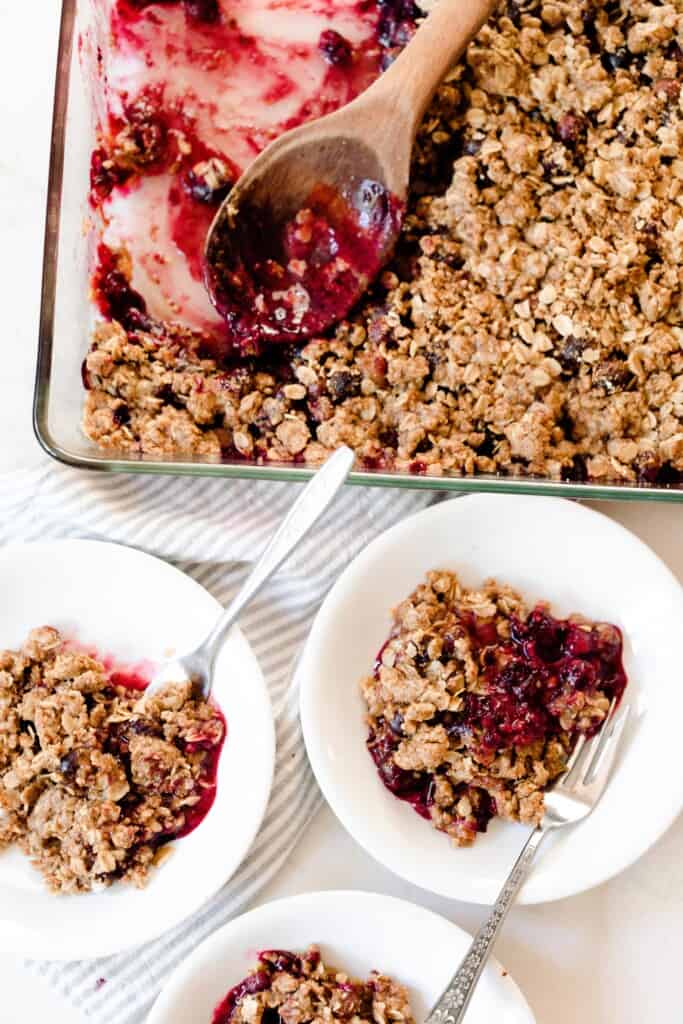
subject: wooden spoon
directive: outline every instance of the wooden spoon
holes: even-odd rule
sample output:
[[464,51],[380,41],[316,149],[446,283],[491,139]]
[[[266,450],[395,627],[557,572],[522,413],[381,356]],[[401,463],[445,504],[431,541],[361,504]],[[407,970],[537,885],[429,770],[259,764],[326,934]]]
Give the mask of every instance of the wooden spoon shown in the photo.
[[439,0],[396,60],[369,88],[348,105],[324,117],[294,128],[269,145],[241,176],[215,217],[206,241],[206,282],[212,300],[232,329],[233,339],[246,352],[258,350],[264,341],[293,341],[321,332],[346,314],[389,258],[398,236],[407,198],[412,148],[418,126],[436,89],[496,5],[496,0]]

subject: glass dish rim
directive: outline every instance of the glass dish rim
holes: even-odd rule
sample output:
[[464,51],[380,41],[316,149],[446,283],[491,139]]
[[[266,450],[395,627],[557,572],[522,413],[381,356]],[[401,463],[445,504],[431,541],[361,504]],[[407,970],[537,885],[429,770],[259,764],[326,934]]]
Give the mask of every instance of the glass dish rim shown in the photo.
[[[36,438],[46,453],[60,463],[80,469],[103,472],[180,475],[304,482],[315,472],[315,466],[276,464],[261,465],[247,462],[202,462],[179,458],[157,459],[81,455],[70,451],[55,440],[48,426],[48,409],[52,360],[62,197],[70,75],[74,48],[77,0],[62,0],[54,95],[44,239],[39,333],[33,405],[33,425]],[[683,502],[683,489],[633,484],[605,484],[558,481],[540,477],[456,476],[432,476],[374,470],[356,470],[349,476],[349,484],[458,492],[490,492],[549,495],[588,499]]]

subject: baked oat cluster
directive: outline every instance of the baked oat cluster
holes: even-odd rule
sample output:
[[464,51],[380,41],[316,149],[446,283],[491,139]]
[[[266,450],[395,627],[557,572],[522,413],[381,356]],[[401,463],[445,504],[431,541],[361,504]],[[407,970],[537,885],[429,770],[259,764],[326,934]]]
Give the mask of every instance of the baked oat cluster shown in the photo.
[[214,1012],[213,1024],[302,1024],[340,1021],[356,1024],[415,1024],[405,987],[389,978],[374,971],[366,982],[356,980],[338,969],[324,965],[318,950],[312,946],[302,955],[280,950],[260,952],[257,965],[251,974],[232,989]]
[[[414,155],[410,209],[394,262],[349,319],[325,336],[296,349],[274,346],[260,358],[231,360],[217,353],[198,332],[147,316],[143,298],[129,289],[130,265],[125,251],[112,255],[114,276],[97,284],[111,319],[98,325],[83,373],[88,388],[84,430],[104,448],[161,457],[182,452],[207,458],[318,462],[342,442],[353,447],[364,467],[432,474],[454,473],[550,476],[555,479],[679,484],[683,478],[683,12],[680,4],[640,0],[506,0],[479,34],[435,98],[421,128]],[[134,135],[139,149],[147,137],[138,124]]]
[[111,885],[118,878],[143,887],[153,866],[163,858],[165,844],[195,828],[211,807],[215,793],[215,771],[225,731],[221,714],[208,704],[190,698],[189,686],[174,683],[141,705],[140,692],[119,684],[98,660],[67,646],[56,628],[43,627],[32,630],[20,651],[0,651],[0,847],[17,844],[43,876],[51,891],[67,893],[85,892]]
[[464,586],[454,573],[434,571],[394,611],[391,635],[379,654],[374,673],[361,683],[368,711],[368,748],[384,785],[460,846],[470,845],[494,815],[529,824],[539,824],[544,812],[544,789],[563,772],[577,736],[594,734],[606,716],[612,701],[619,701],[627,682],[622,663],[622,636],[617,626],[591,622],[576,614],[565,620],[555,619],[545,603],[528,610],[518,592],[491,579],[475,591]]

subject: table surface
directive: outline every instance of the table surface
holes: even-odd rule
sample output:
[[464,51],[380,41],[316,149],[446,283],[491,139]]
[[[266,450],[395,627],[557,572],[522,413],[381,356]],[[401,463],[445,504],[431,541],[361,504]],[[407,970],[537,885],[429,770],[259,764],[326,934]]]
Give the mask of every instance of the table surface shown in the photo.
[[[680,1021],[680,953],[683,924],[683,818],[679,820],[640,862],[616,879],[592,892],[551,905],[513,909],[496,953],[523,988],[540,1024],[641,1024],[642,1020],[668,1024]],[[4,342],[3,401],[0,410],[0,470],[38,465],[44,458],[32,436],[30,411],[37,332],[43,219],[54,69],[60,0],[42,0],[38,18],[33,4],[0,0],[0,114],[3,140],[14,140],[0,154],[0,276],[13,287],[3,289]],[[384,892],[421,902],[472,932],[481,918],[481,909],[429,895],[397,879],[370,858],[353,842],[326,808],[320,812],[277,881],[261,895],[259,902],[311,889],[354,888]],[[84,1024],[84,1019],[23,969],[19,961],[4,955],[0,960],[2,1024]],[[681,507],[646,504],[604,503],[598,506],[643,537],[683,581],[683,546],[680,541]],[[16,43],[31,39],[31,59],[27,61],[26,48]]]

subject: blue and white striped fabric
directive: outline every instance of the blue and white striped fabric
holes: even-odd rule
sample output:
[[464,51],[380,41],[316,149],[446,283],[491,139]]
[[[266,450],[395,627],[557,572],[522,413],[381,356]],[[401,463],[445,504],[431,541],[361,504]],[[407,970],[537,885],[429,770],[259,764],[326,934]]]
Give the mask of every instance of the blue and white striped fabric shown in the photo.
[[[154,942],[119,955],[99,960],[65,963],[30,962],[29,966],[99,1024],[130,1024],[141,1021],[171,970],[201,941],[244,908],[280,870],[321,799],[307,761],[299,723],[297,687],[291,678],[292,667],[321,600],[343,568],[372,538],[403,517],[430,503],[425,492],[347,487],[315,530],[245,613],[240,623],[255,651],[268,682],[276,717],[277,755],[274,786],[263,826],[246,860],[224,889],[188,920]],[[226,480],[84,474],[52,463],[36,471],[0,475],[0,542],[68,537],[92,537],[129,544],[172,561],[226,604],[296,495],[296,488],[290,484]]]

